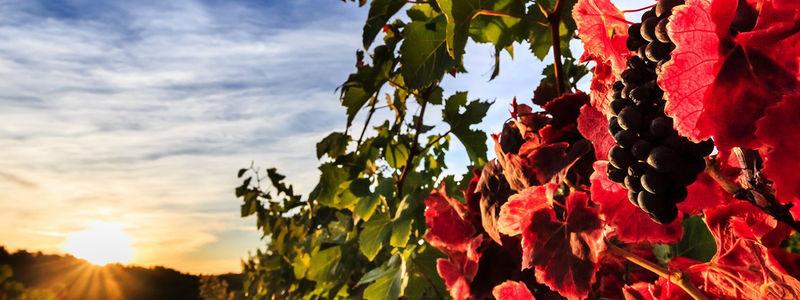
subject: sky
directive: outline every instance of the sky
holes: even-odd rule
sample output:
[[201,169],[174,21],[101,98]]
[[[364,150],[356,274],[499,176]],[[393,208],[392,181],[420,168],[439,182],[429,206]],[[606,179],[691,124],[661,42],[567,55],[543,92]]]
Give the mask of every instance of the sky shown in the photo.
[[[89,0],[0,0],[0,107],[0,246],[61,254],[70,234],[102,221],[120,225],[131,238],[134,250],[132,264],[147,266],[161,265],[192,273],[240,272],[240,260],[263,244],[253,218],[239,218],[240,201],[232,192],[239,183],[235,171],[252,163],[261,167],[277,167],[299,191],[309,192],[318,178],[315,143],[331,131],[344,129],[345,115],[334,90],[354,71],[355,52],[361,45],[361,30],[368,8],[332,0],[237,0],[109,1]],[[529,54],[526,45],[517,45],[515,58],[503,54],[500,77],[488,83],[493,62],[491,46],[468,44],[465,64],[469,74],[444,80],[445,95],[469,89],[470,97],[496,101],[479,128],[496,133],[508,115],[508,106],[514,96],[526,101],[539,81],[544,64]],[[448,162],[454,173],[463,173],[467,158],[462,148],[455,144]],[[644,1],[626,2],[624,8],[639,7]]]

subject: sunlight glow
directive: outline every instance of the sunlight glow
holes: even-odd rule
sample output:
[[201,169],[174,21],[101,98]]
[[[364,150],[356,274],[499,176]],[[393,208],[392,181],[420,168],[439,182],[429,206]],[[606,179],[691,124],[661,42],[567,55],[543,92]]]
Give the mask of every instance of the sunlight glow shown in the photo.
[[66,252],[100,266],[113,262],[124,263],[129,262],[133,255],[132,240],[120,224],[105,222],[94,222],[83,230],[69,233],[63,248]]

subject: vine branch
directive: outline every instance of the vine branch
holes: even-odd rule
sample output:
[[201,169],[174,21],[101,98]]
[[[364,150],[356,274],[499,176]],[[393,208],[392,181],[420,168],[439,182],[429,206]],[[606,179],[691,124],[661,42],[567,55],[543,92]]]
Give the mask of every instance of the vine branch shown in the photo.
[[790,211],[791,205],[784,205],[779,203],[775,197],[773,192],[764,179],[760,175],[760,158],[755,150],[747,150],[735,147],[734,151],[739,159],[740,167],[744,173],[743,179],[744,187],[732,181],[723,174],[716,159],[711,157],[706,158],[706,167],[705,172],[721,186],[724,190],[738,199],[747,201],[775,219],[789,226],[800,233],[800,221],[795,221]]
[[406,163],[403,167],[401,175],[397,183],[398,196],[402,195],[403,184],[408,175],[411,169],[413,169],[412,165],[414,157],[418,154],[419,142],[418,142],[422,127],[426,108],[428,102],[427,97],[421,98],[422,102],[417,122],[415,125],[415,131],[411,146],[409,150],[409,154]]
[[646,259],[634,254],[611,243],[607,242],[608,251],[613,254],[623,258],[645,269],[654,273],[660,277],[668,280],[682,289],[694,299],[697,300],[704,300],[709,299],[696,287],[695,287],[683,273],[679,271],[671,271]]
[[559,96],[564,92],[563,79],[563,70],[561,58],[559,27],[561,19],[561,12],[564,2],[565,1],[557,0],[556,1],[553,11],[549,14],[547,16],[551,32],[551,38],[553,51],[554,67],[554,75],[556,83],[556,89]]

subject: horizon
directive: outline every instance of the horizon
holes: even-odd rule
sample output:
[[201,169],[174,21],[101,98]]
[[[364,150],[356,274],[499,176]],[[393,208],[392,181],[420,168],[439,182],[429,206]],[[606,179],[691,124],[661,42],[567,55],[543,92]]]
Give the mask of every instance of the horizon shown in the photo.
[[[42,0],[0,3],[0,36],[5,41],[0,47],[0,150],[0,240],[8,250],[75,255],[65,247],[69,239],[100,221],[130,239],[130,257],[127,264],[149,268],[160,266],[191,274],[241,273],[241,259],[265,244],[253,218],[240,218],[241,201],[234,196],[237,169],[251,165],[263,168],[276,167],[301,195],[309,193],[319,175],[314,144],[329,132],[345,128],[336,89],[354,69],[356,51],[361,48],[361,31],[368,9],[349,2],[300,0],[294,1],[211,0],[143,1]],[[527,102],[545,64],[532,56],[525,46],[515,45],[518,51],[512,62],[508,54],[502,54],[503,71],[490,84],[492,46],[469,43],[464,64],[471,72],[442,83],[447,92],[470,89],[470,97],[496,101],[478,128],[498,133],[513,97]],[[468,158],[462,146],[454,145],[448,160],[449,172],[460,175]],[[622,2],[621,8],[642,7],[645,0]],[[85,242],[75,249],[91,250]],[[570,46],[578,58],[578,44]],[[114,256],[103,260],[119,260],[125,256]],[[580,84],[588,86],[588,76]]]

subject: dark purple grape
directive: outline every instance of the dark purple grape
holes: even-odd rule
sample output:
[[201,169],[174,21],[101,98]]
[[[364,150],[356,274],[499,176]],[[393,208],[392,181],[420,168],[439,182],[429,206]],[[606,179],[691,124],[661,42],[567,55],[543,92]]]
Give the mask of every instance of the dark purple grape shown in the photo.
[[666,206],[663,210],[651,215],[651,217],[656,223],[663,224],[668,224],[674,221],[678,214],[677,208],[674,204]]
[[640,103],[644,104],[648,104],[653,103],[654,98],[656,95],[654,86],[649,82],[645,84],[636,88],[632,89],[629,96],[635,103],[640,104]]
[[650,132],[654,137],[659,138],[665,137],[669,135],[673,130],[672,125],[672,119],[667,117],[660,117],[653,119],[650,125]]
[[650,153],[647,159],[647,163],[656,170],[660,172],[666,173],[671,171],[675,169],[676,164],[679,157],[677,153],[672,149],[664,146],[660,146],[653,149]]
[[625,180],[624,178],[624,183],[625,187],[629,190],[638,191],[642,190],[642,187],[639,178],[631,176],[626,176]]
[[662,16],[665,20],[667,16],[671,15],[671,11],[673,7],[683,4],[685,2],[682,0],[661,0],[657,2],[654,11],[656,16],[662,18]]
[[658,41],[665,43],[669,43],[671,42],[668,34],[666,26],[668,23],[668,19],[664,18],[657,24],[655,32],[655,36]]
[[692,183],[697,179],[698,173],[695,169],[696,167],[689,166],[688,162],[682,162],[677,166],[675,171],[670,173],[670,177],[676,185],[684,186],[688,185]]
[[648,19],[652,18],[656,16],[655,11],[655,9],[654,8],[647,11],[642,15],[640,20],[643,22]]
[[647,58],[646,52],[647,44],[642,45],[644,46],[640,46],[636,52],[637,56],[638,56],[644,59],[648,59]]
[[650,61],[657,62],[661,60],[668,59],[671,51],[671,47],[670,44],[663,43],[659,41],[652,41],[646,46],[646,50],[645,55]]
[[624,180],[626,176],[626,172],[611,165],[610,164],[607,168],[607,174],[610,180],[611,180],[618,183],[624,183]]
[[631,25],[630,25],[628,29],[628,40],[640,40],[641,38],[640,32],[641,23],[635,23]]
[[642,114],[639,108],[632,106],[628,106],[621,111],[618,115],[618,121],[620,125],[623,129],[628,129],[637,130],[641,127],[642,121]]
[[649,18],[643,21],[640,29],[640,33],[643,39],[649,42],[651,42],[655,40],[655,28],[660,19],[654,17],[653,18]]
[[638,139],[638,134],[636,133],[632,130],[623,130],[618,132],[618,133],[614,135],[614,138],[618,145],[619,145],[625,148],[630,148]]
[[681,202],[685,200],[688,194],[688,192],[686,186],[684,186],[678,185],[680,186],[675,186],[671,187],[669,191],[665,194],[665,199],[672,202],[676,204]]
[[625,149],[618,145],[616,145],[610,149],[609,154],[609,160],[612,165],[620,169],[625,169],[632,164],[635,160],[627,149]]
[[645,174],[650,170],[650,167],[645,163],[641,162],[637,162],[628,167],[627,171],[627,175],[629,176],[636,177],[640,177]]
[[650,214],[651,218],[655,221],[661,224],[666,224],[672,222],[677,216],[677,209],[675,205],[659,196],[646,191],[642,191],[638,193],[637,201],[641,209]]
[[627,85],[620,93],[621,98],[626,99],[630,99],[630,92],[634,87],[633,83],[629,85]]
[[696,156],[703,157],[710,155],[712,153],[714,148],[714,144],[712,140],[708,138],[708,140],[701,141],[700,143],[694,144],[692,151],[692,155]]
[[618,117],[614,116],[612,116],[609,120],[609,131],[613,137],[617,132],[623,130],[619,124],[618,121]]
[[670,185],[667,178],[657,172],[651,171],[641,177],[640,182],[643,189],[651,193],[656,194],[661,194],[667,191]]
[[630,100],[628,99],[616,98],[610,104],[612,111],[615,115],[619,114],[620,111],[626,107],[635,104]]
[[631,152],[633,156],[637,159],[642,160],[646,160],[647,156],[648,156],[651,149],[651,144],[646,140],[642,139],[634,143],[634,144],[631,148]]
[[628,59],[627,64],[627,68],[630,69],[634,69],[638,71],[644,70],[648,70],[648,68],[646,62],[641,58],[637,56],[633,56]]
[[612,89],[615,91],[621,91],[624,87],[625,86],[623,82],[619,81],[617,81],[612,85]]
[[638,207],[639,206],[638,201],[638,191],[628,190],[627,195],[628,199],[633,205]]

